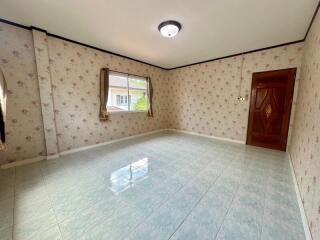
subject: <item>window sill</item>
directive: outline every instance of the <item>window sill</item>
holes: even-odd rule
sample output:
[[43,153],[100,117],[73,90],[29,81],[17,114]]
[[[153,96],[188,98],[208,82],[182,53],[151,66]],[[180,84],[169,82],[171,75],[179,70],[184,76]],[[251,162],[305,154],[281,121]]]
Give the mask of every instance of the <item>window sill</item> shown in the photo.
[[113,112],[108,112],[108,115],[114,115],[127,114],[142,113],[146,114],[149,112],[147,111],[115,111]]

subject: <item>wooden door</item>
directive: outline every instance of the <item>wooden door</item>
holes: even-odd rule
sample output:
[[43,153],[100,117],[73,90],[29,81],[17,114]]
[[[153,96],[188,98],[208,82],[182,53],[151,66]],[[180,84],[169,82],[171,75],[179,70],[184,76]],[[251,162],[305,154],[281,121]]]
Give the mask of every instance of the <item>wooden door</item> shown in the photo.
[[296,69],[287,69],[283,70],[271,71],[265,72],[253,73],[250,107],[247,138],[247,144],[257,146],[285,151],[286,147],[292,102]]

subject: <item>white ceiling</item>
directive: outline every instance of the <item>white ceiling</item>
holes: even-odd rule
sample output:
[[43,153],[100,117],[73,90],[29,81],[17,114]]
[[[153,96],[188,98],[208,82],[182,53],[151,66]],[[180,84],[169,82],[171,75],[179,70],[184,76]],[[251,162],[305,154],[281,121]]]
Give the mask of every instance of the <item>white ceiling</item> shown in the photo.
[[[51,33],[146,62],[166,68],[170,68],[266,47],[303,39],[319,0],[165,0],[44,0],[0,0],[0,18],[29,26],[33,26],[44,29]],[[163,38],[158,31],[157,25],[164,20],[178,20],[182,25],[182,30],[174,39]]]

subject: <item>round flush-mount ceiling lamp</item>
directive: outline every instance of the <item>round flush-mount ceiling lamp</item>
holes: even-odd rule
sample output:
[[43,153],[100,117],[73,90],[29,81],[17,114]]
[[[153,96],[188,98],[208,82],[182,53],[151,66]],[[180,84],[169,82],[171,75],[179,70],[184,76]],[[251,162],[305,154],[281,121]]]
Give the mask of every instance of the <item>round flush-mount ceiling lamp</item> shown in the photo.
[[177,35],[179,31],[180,31],[182,26],[181,25],[179,22],[172,20],[168,21],[166,21],[159,24],[158,29],[163,37],[170,38],[171,38]]

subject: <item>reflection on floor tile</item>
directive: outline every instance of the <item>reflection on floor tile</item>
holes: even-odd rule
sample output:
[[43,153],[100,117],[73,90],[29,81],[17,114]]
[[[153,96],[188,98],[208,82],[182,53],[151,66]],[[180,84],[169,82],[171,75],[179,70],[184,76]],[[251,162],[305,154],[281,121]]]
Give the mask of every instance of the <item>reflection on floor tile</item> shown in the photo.
[[68,155],[57,159],[0,171],[0,238],[6,240],[92,239],[171,240],[243,239],[266,240],[277,239],[304,240],[304,234],[288,160],[285,154],[281,152],[212,140],[195,136],[166,132],[162,132]]
[[111,173],[110,180],[110,187],[111,191],[115,193],[119,193],[126,190],[127,189],[134,186],[137,182],[147,178],[148,170],[148,158],[143,158],[117,170]]

